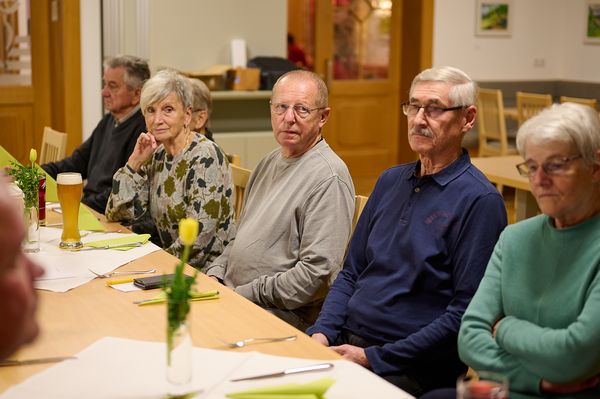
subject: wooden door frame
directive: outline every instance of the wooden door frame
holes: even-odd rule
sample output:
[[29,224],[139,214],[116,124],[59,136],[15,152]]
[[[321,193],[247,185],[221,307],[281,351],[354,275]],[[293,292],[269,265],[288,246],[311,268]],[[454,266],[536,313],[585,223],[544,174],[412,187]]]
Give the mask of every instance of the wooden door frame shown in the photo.
[[80,44],[81,40],[80,11],[80,0],[50,0],[57,2],[58,19],[50,22],[50,53],[49,58],[51,66],[50,75],[52,90],[51,115],[52,113],[51,128],[68,133],[67,148],[68,155],[82,142],[82,104],[81,81],[81,55]]
[[[402,0],[401,60],[400,75],[400,102],[407,100],[411,84],[415,76],[423,70],[432,67],[433,41],[434,0]],[[411,162],[419,157],[410,148],[408,140],[408,130],[406,118],[400,110],[399,142],[398,163]]]
[[[432,66],[433,42],[434,0],[394,0],[394,12],[398,12],[401,23],[400,29],[392,33],[398,36],[396,41],[399,45],[399,51],[392,52],[392,57],[397,56],[399,60],[391,60],[391,62],[396,61],[400,69],[392,71],[391,79],[400,79],[399,88],[400,102],[407,98],[412,80],[421,71]],[[412,162],[418,156],[410,149],[407,136],[407,125],[406,120],[400,110],[400,116],[398,130],[398,163]],[[332,51],[332,42],[324,46],[317,46],[315,50],[315,70],[323,72],[327,68],[325,64],[327,57]],[[326,30],[330,29],[326,22],[332,19],[331,8],[327,8],[325,12],[315,13],[315,37],[319,37]],[[325,73],[321,73],[323,78],[326,78]],[[297,12],[289,15],[298,15]]]

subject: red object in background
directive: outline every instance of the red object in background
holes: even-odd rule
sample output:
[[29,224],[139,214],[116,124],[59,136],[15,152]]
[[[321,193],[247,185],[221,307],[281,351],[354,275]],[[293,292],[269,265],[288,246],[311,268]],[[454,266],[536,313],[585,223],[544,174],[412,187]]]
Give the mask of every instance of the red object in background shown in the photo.
[[39,181],[38,193],[39,207],[39,223],[42,227],[46,224],[45,219],[46,221],[46,202],[45,198],[46,194],[46,178],[44,175]]

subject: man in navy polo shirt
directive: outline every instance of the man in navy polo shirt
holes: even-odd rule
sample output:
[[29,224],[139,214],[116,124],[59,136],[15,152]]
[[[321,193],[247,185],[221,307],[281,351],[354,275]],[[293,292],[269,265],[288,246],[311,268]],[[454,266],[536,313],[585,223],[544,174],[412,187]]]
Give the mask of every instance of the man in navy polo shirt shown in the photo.
[[436,388],[455,385],[456,377],[467,369],[458,358],[456,341],[461,318],[479,283],[498,237],[506,224],[506,213],[502,197],[482,173],[471,164],[468,152],[461,147],[463,137],[475,124],[477,85],[464,72],[452,67],[440,67],[422,71],[412,82],[409,101],[403,104],[403,112],[408,117],[409,145],[420,156],[417,162],[397,166],[387,170],[381,175],[360,218],[350,244],[343,268],[330,290],[317,321],[306,333],[350,360],[362,365],[415,396]]

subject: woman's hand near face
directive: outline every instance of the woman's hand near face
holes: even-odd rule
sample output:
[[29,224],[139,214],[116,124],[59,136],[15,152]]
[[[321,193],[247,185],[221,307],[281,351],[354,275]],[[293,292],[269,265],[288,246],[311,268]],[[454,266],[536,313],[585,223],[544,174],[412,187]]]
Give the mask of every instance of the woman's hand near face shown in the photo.
[[127,162],[127,163],[133,170],[138,171],[142,164],[151,157],[154,152],[158,146],[158,144],[154,136],[150,133],[141,133],[136,142],[134,149]]

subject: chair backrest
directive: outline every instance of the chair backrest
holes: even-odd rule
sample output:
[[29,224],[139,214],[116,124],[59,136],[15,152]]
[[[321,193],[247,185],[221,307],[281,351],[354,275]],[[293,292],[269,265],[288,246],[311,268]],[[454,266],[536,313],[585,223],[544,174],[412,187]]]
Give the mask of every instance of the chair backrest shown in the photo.
[[570,102],[577,103],[590,106],[595,110],[597,109],[597,99],[584,98],[572,97],[564,96],[560,96],[560,101],[561,103]]
[[47,126],[44,127],[39,164],[42,164],[50,162],[55,162],[64,158],[66,154],[67,134],[55,130]]
[[226,154],[228,160],[230,164],[234,165],[241,166],[241,156],[238,154],[228,154],[230,153]]
[[542,111],[544,109],[552,105],[552,96],[549,94],[537,94],[533,93],[517,92],[516,97],[518,117],[518,125],[520,126],[528,119]]
[[244,201],[245,189],[251,173],[251,170],[243,168],[237,165],[231,164],[233,184],[234,186],[234,212],[236,221],[239,220],[242,210]]
[[364,208],[367,202],[368,198],[368,197],[360,195],[356,195],[355,198],[355,206],[354,215],[352,221],[352,229],[354,230],[355,227]]
[[479,141],[479,156],[500,155],[507,155],[516,153],[514,146],[509,146],[506,127],[502,91],[495,89],[482,89],[479,90],[479,95],[477,101],[477,114]]

